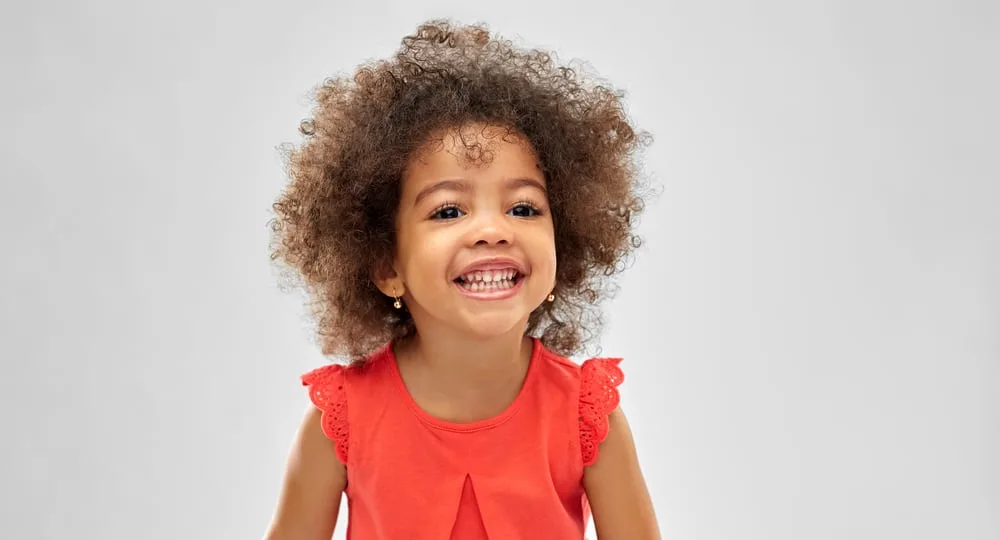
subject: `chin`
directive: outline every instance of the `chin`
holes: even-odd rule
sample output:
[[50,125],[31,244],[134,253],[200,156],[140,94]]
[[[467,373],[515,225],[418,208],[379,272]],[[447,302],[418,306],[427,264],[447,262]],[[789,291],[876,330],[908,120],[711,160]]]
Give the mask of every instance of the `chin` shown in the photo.
[[520,329],[523,330],[526,326],[526,321],[527,317],[516,317],[512,314],[496,313],[498,314],[485,314],[477,316],[473,316],[470,320],[464,320],[459,327],[462,328],[475,338],[479,340],[489,340],[505,336]]

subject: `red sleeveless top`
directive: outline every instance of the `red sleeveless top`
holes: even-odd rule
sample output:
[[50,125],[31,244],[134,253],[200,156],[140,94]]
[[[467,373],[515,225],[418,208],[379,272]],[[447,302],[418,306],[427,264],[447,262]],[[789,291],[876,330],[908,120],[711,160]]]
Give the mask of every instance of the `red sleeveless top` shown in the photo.
[[598,446],[608,433],[608,416],[619,404],[618,386],[624,378],[617,359],[590,359],[579,365],[551,352],[536,339],[523,387],[513,403],[497,417],[471,423],[452,423],[430,416],[413,401],[402,380],[390,343],[356,366],[328,365],[301,376],[313,403],[322,411],[323,432],[334,442],[338,458],[347,466],[348,540],[500,540],[515,539],[582,540],[589,511],[582,484],[583,469],[597,460]]

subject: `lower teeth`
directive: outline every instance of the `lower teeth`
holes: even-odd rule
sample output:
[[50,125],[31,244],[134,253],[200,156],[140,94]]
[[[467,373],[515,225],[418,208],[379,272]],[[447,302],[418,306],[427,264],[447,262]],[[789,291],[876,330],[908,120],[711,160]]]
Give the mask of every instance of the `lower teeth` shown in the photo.
[[460,285],[465,289],[475,292],[491,290],[499,290],[511,288],[514,284],[514,280],[504,280],[497,282],[464,282]]

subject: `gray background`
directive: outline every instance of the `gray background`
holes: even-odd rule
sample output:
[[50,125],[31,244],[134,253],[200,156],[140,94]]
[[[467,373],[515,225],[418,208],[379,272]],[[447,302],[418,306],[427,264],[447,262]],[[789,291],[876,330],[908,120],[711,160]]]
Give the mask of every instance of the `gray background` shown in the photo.
[[6,2],[0,13],[2,302],[0,397],[0,537],[7,539],[239,539],[261,537],[273,510],[288,447],[307,400],[296,376],[322,363],[298,297],[279,292],[267,256],[269,207],[284,183],[276,146],[296,139],[296,124],[308,112],[307,91],[324,77],[392,52],[417,23],[434,15],[486,21],[502,33],[589,63],[628,92],[633,118],[657,137],[646,164],[663,189],[642,223],[647,242],[609,311],[602,351],[627,357],[624,399],[666,539],[1000,539],[1000,218],[998,9],[996,2],[616,2],[559,8],[557,2],[127,2]]

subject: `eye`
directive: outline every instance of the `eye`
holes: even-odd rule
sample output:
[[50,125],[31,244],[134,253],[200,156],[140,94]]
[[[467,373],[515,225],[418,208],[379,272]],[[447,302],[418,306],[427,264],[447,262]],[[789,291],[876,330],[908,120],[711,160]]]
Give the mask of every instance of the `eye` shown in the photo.
[[534,217],[541,214],[541,212],[536,206],[529,202],[519,202],[514,205],[509,212],[510,215],[523,218]]
[[447,220],[456,219],[465,214],[462,211],[457,205],[449,203],[441,206],[434,211],[430,218],[434,220]]

